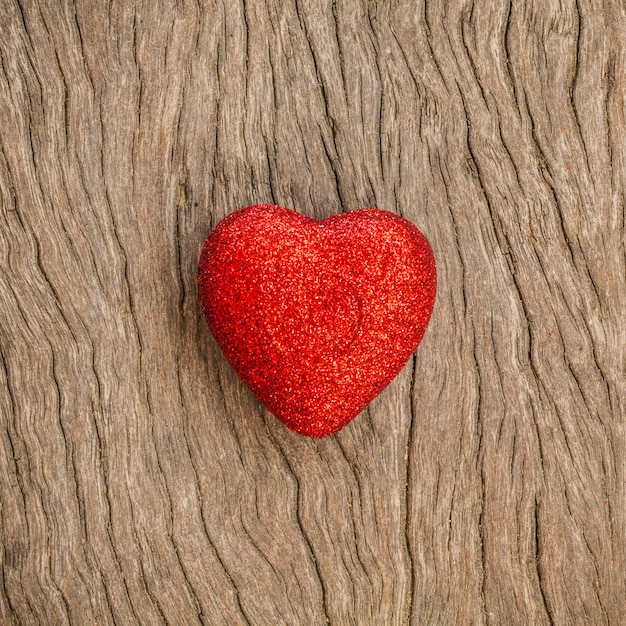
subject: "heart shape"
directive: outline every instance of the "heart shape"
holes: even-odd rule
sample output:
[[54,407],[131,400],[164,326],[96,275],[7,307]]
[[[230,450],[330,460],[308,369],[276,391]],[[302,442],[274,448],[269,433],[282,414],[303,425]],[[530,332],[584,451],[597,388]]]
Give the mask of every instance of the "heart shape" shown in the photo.
[[289,428],[304,435],[322,437],[339,431],[393,380],[420,343],[432,313],[436,291],[436,268],[432,250],[426,238],[412,223],[392,213],[376,209],[359,209],[317,221],[288,209],[271,205],[256,205],[239,210],[222,220],[205,241],[200,258],[198,281],[200,302],[209,328],[237,374],[265,406]]

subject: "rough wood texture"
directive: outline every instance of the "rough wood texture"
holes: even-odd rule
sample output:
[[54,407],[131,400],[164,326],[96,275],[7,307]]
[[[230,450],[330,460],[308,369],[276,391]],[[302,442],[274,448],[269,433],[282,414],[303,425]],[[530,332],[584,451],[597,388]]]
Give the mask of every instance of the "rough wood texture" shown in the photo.
[[[626,611],[626,362],[626,140],[626,10],[623,2],[576,0],[382,2],[277,0],[128,2],[0,0],[0,381],[1,623],[44,624],[623,624]],[[420,349],[398,378],[351,426],[320,442],[293,434],[264,411],[233,373],[205,328],[196,297],[196,265],[201,243],[219,219],[243,205],[273,202],[319,217],[368,205],[399,212],[428,234],[439,263],[439,294],[432,322]]]

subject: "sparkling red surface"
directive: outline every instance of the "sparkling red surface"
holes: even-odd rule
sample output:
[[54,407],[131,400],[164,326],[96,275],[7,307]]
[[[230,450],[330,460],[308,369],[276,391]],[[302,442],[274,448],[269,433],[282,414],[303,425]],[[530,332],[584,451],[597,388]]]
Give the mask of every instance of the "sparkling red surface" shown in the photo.
[[374,209],[354,210],[318,222],[291,210],[271,205],[255,205],[238,211],[224,219],[208,236],[199,259],[199,298],[208,326],[229,362],[258,399],[289,428],[307,436],[324,437],[341,429],[392,381],[421,342],[433,309],[436,291],[436,265],[428,240],[412,223],[392,213]]

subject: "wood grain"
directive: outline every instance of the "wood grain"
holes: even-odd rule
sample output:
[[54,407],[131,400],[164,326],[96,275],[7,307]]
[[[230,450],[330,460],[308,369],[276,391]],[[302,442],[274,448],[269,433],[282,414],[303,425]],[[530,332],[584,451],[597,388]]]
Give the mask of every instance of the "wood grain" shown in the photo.
[[[618,0],[406,1],[259,0],[128,2],[0,0],[0,598],[1,624],[623,624],[626,613],[626,249],[626,8]],[[220,219],[243,205],[277,203],[319,218],[368,205],[405,215],[429,236],[438,262],[439,288],[435,313],[422,345],[395,382],[341,433],[318,442],[290,432],[262,408],[235,376],[206,329],[196,298],[196,265],[202,240]]]

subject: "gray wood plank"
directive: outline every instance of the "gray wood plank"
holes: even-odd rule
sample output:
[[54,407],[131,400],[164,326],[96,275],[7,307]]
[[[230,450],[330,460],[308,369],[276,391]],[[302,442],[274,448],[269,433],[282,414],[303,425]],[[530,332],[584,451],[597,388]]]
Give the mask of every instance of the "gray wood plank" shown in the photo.
[[[626,611],[625,497],[626,307],[625,199],[626,161],[626,14],[620,2],[508,2],[208,1],[118,2],[3,0],[0,4],[0,561],[0,622],[27,624],[620,624]],[[233,373],[207,330],[196,297],[196,267],[202,241],[221,218],[242,206],[263,202],[283,205],[317,218],[372,205],[410,218],[428,236],[438,261],[439,287],[435,311],[422,345],[396,380],[339,434],[317,441],[290,432],[258,403]]]

